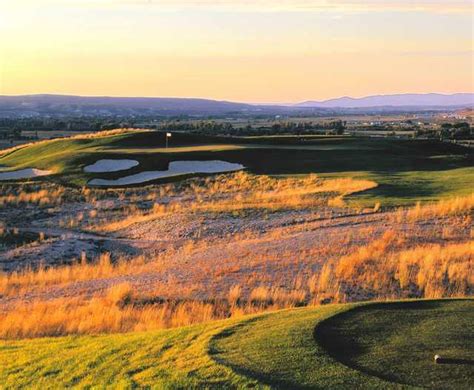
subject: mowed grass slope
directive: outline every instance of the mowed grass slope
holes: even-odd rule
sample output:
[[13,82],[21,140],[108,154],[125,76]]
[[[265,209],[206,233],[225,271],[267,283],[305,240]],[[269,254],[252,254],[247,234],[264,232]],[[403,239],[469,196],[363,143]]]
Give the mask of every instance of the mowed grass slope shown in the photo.
[[[382,378],[388,381],[427,388],[441,388],[470,389],[474,383],[474,300],[452,300],[450,301],[417,301],[361,306],[321,323],[316,332],[316,339],[334,358],[359,371]],[[433,364],[433,358],[437,354],[445,358],[463,360],[464,362],[452,364]]]
[[473,193],[474,173],[474,167],[463,167],[443,170],[409,171],[394,171],[346,172],[342,174],[329,174],[321,176],[332,178],[348,176],[350,177],[367,179],[375,182],[379,185],[376,188],[352,195],[345,199],[351,204],[363,206],[369,206],[374,204],[374,202],[380,202],[385,206],[392,206],[411,205],[416,202],[436,201],[442,199],[453,197],[459,197],[468,196]]
[[17,341],[8,341],[0,342],[0,381],[6,388],[40,388],[45,389],[77,386],[81,388],[93,387],[131,388],[142,387],[165,388],[195,388],[204,384],[210,388],[220,388],[224,386],[238,387],[248,384],[249,380],[233,373],[230,368],[216,364],[207,351],[210,338],[227,327],[230,322],[225,321],[210,324],[159,331],[111,335],[47,338]]
[[469,388],[473,365],[435,365],[431,359],[434,352],[472,360],[472,337],[468,337],[474,326],[474,302],[470,300],[439,300],[360,305],[332,305],[315,308],[301,308],[171,330],[117,335],[69,337],[0,342],[0,382],[6,387],[28,387],[55,388],[67,386],[180,388],[242,388],[247,387],[268,388],[401,388],[400,384],[448,388]]
[[[66,184],[84,185],[92,178],[116,178],[146,170],[166,170],[170,161],[181,160],[220,160],[243,164],[251,173],[275,175],[297,175],[315,173],[324,176],[347,176],[374,180],[379,184],[378,188],[351,197],[352,202],[364,206],[380,202],[384,205],[412,204],[417,201],[429,201],[447,197],[469,195],[474,181],[474,152],[467,148],[437,141],[381,139],[350,137],[267,137],[250,138],[209,137],[175,133],[171,139],[169,149],[164,149],[164,133],[138,131],[87,139],[69,139],[55,140],[21,148],[0,158],[0,164],[9,167],[51,169],[57,174],[45,180],[56,180]],[[103,158],[125,158],[138,160],[140,165],[127,171],[101,174],[84,174],[83,167]]]

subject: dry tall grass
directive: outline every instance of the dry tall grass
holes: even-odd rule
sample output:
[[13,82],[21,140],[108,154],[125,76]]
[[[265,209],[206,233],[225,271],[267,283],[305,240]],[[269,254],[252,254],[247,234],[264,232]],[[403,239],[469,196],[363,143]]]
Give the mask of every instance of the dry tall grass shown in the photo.
[[474,293],[474,241],[443,245],[437,244],[423,245],[408,249],[402,248],[403,240],[394,232],[387,232],[383,237],[347,256],[344,256],[336,261],[334,271],[329,277],[332,285],[326,287],[323,291],[335,296],[337,292],[343,292],[346,300],[357,300],[358,296],[386,298],[393,297],[418,297],[431,298],[465,296]]
[[[203,284],[190,280],[180,284],[181,272],[171,272],[144,295],[138,295],[134,286],[123,282],[152,269],[162,275],[169,265],[180,267],[196,249],[204,251],[212,247],[207,240],[187,241],[153,259],[120,260],[114,263],[106,253],[96,261],[89,264],[85,258],[73,265],[54,268],[29,269],[0,276],[0,294],[7,300],[19,302],[11,305],[5,304],[0,312],[0,337],[13,338],[134,331],[173,327],[244,314],[317,303],[412,297],[443,297],[466,296],[474,294],[474,241],[465,234],[472,222],[471,215],[474,197],[470,196],[397,211],[392,220],[395,227],[390,228],[390,218],[385,219],[383,228],[375,229],[372,225],[352,231],[338,241],[342,249],[333,251],[328,243],[318,242],[304,254],[310,261],[303,262],[296,258],[293,248],[266,254],[264,261],[251,253],[241,253],[217,265],[204,265],[200,272],[208,276]],[[373,183],[348,180],[322,180],[314,176],[298,179],[276,179],[239,173],[210,179],[195,179],[186,183],[156,187],[152,190],[114,190],[107,193],[124,204],[124,209],[131,217],[126,222],[118,221],[112,230],[165,213],[177,212],[190,213],[199,211],[224,212],[256,207],[297,209],[312,206],[349,192],[369,188]],[[99,290],[72,298],[31,298],[34,294],[53,287],[103,279],[115,284],[105,291]],[[403,232],[403,225],[419,226],[425,218],[439,230],[438,242],[420,242]],[[210,300],[202,298],[206,283],[219,277],[232,279],[226,288]],[[282,274],[289,268],[279,267],[280,279],[272,278],[266,267],[272,272],[274,263],[279,266],[293,264],[299,272]],[[34,202],[49,195],[37,189],[22,197],[24,202]],[[286,234],[282,229],[271,231],[264,239],[277,241]],[[77,195],[93,200],[102,197],[101,193],[82,190]],[[252,232],[242,232],[231,237],[235,241],[253,240]],[[250,270],[248,277],[236,280],[231,277],[245,269]],[[133,202],[148,201],[149,208],[144,212]],[[158,204],[155,200],[164,198],[168,201]],[[305,231],[307,225],[301,225],[298,232]],[[457,226],[444,226],[448,220]],[[21,301],[27,292],[29,301]],[[179,193],[176,202],[169,201]],[[171,300],[171,293],[180,299]],[[76,216],[76,220],[88,219]],[[410,232],[418,234],[414,227]],[[458,236],[461,229],[465,235]]]
[[[341,258],[327,263],[307,281],[307,289],[302,282],[297,283],[301,288],[290,289],[261,285],[245,292],[240,285],[232,286],[226,299],[210,302],[198,301],[169,302],[160,300],[158,296],[144,297],[135,296],[134,289],[128,284],[113,285],[105,294],[96,294],[91,300],[84,297],[55,299],[44,301],[22,302],[0,313],[0,337],[9,338],[52,336],[71,334],[91,334],[107,332],[123,332],[164,328],[186,325],[221,318],[276,309],[330,301],[337,302],[369,298],[420,297],[429,298],[470,295],[474,290],[474,242],[445,245],[429,245],[399,250],[401,241],[394,232],[389,232],[369,245]],[[77,265],[69,275],[66,269],[46,271],[10,278],[2,287],[4,293],[18,293],[19,285],[25,283],[29,286],[63,282],[125,272],[103,260],[99,265]]]
[[471,195],[463,197],[457,197],[448,199],[425,205],[418,204],[407,212],[406,215],[407,220],[412,222],[424,219],[436,217],[444,217],[462,214],[467,212],[471,212],[474,208],[474,192]]
[[56,336],[71,334],[90,334],[141,331],[181,326],[204,322],[214,319],[214,309],[212,305],[199,302],[179,303],[173,303],[158,305],[134,305],[130,286],[120,285],[111,289],[106,296],[96,296],[89,300],[81,298],[61,298],[52,300],[18,304],[14,309],[4,313],[0,313],[0,338],[14,338]]
[[103,295],[98,294],[89,299],[83,297],[54,299],[46,301],[36,301],[18,304],[10,310],[0,313],[0,338],[9,339],[67,335],[72,334],[89,334],[143,331],[183,326],[252,313],[294,306],[304,299],[304,292],[286,293],[277,289],[272,291],[262,287],[251,292],[252,301],[244,303],[237,302],[236,298],[237,288],[228,294],[235,299],[231,302],[219,301],[211,303],[199,301],[172,301],[156,303],[154,298],[136,296],[131,285],[123,283],[112,287]]
[[23,204],[28,203],[40,206],[49,205],[58,205],[62,203],[63,199],[64,192],[64,188],[55,188],[50,190],[45,189],[41,189],[37,191],[31,192],[25,192],[21,191],[15,195],[11,193],[6,195],[0,196],[0,207],[7,205],[19,205]]
[[[98,230],[107,231],[117,231],[136,223],[141,223],[152,220],[171,213],[185,213],[208,212],[226,213],[254,209],[276,210],[309,208],[327,204],[328,200],[320,194],[336,194],[340,197],[373,188],[378,184],[368,180],[358,180],[349,178],[331,179],[321,179],[314,175],[309,175],[304,178],[272,178],[268,176],[261,176],[251,175],[245,172],[239,172],[232,175],[222,175],[212,179],[199,180],[192,180],[188,187],[180,188],[180,196],[177,200],[161,204],[155,203],[150,210],[134,210],[130,209],[116,221],[104,224]],[[169,190],[168,195],[173,194],[173,190]]]
[[132,260],[123,259],[112,263],[111,258],[109,253],[104,253],[99,257],[98,261],[88,263],[84,257],[77,264],[49,268],[41,267],[36,270],[30,269],[26,269],[9,273],[0,274],[0,294],[6,296],[16,295],[27,290],[33,290],[55,285],[61,285],[73,282],[98,279],[117,275],[132,274],[140,271],[145,262],[144,257],[139,257]]

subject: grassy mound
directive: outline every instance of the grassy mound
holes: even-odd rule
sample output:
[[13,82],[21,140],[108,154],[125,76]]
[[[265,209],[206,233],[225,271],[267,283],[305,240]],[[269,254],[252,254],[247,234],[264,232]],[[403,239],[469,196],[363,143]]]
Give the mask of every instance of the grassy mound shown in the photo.
[[142,387],[165,388],[195,388],[204,384],[210,388],[234,387],[251,383],[248,379],[235,374],[230,368],[216,363],[207,352],[209,340],[229,325],[229,321],[169,330],[115,335],[88,336],[49,338],[0,342],[0,383],[7,388],[31,388],[52,389],[77,386],[81,388],[95,386],[99,388],[131,388]]
[[[17,168],[33,168],[53,170],[56,174],[44,180],[55,180],[69,184],[84,185],[92,178],[107,178],[112,179],[148,170],[166,170],[170,161],[185,160],[219,160],[243,164],[251,173],[277,175],[293,175],[313,173],[331,176],[347,176],[373,180],[380,184],[377,188],[352,197],[352,201],[371,206],[377,201],[385,205],[395,205],[412,203],[418,200],[435,200],[443,197],[469,195],[472,191],[470,184],[474,179],[474,154],[471,150],[456,145],[434,141],[418,140],[373,139],[353,137],[273,137],[241,138],[209,137],[177,133],[173,136],[169,150],[164,148],[165,138],[162,132],[137,131],[108,135],[100,137],[61,139],[37,143],[0,156],[0,165]],[[139,161],[140,165],[127,171],[101,174],[84,174],[83,167],[103,158],[134,159]]]
[[[468,333],[474,326],[473,316],[474,302],[445,300],[361,305],[333,305],[316,308],[302,308],[170,330],[117,335],[67,337],[0,342],[0,383],[7,387],[28,387],[55,388],[67,386],[106,386],[126,388],[141,387],[191,388],[195,387],[220,388],[254,387],[313,388],[399,388],[398,382],[419,386],[467,387],[467,380],[472,377],[472,366],[437,366],[432,361],[433,348],[440,353],[468,357],[473,342]],[[401,352],[408,357],[407,361],[398,361]]]
[[[360,307],[331,318],[323,323],[317,328],[316,339],[334,358],[355,369],[391,382],[426,388],[446,388],[467,389],[471,387],[474,374],[474,300],[454,301],[420,301],[369,305]],[[433,358],[436,353],[447,358],[464,360],[464,364],[433,364]]]
[[392,384],[350,368],[333,359],[314,339],[314,328],[322,321],[332,316],[351,309],[353,305],[331,305],[313,309],[299,309],[287,310],[247,320],[227,329],[213,338],[211,342],[211,351],[217,361],[231,368],[237,373],[257,380],[259,384],[275,388],[380,388],[390,388]]

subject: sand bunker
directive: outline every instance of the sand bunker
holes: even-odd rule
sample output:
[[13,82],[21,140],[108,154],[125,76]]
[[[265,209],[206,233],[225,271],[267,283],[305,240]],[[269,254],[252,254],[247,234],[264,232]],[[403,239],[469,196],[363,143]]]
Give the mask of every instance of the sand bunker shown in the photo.
[[97,161],[93,164],[89,165],[84,168],[84,172],[89,173],[96,173],[115,172],[119,171],[126,170],[139,165],[139,162],[135,160],[125,159],[102,159]]
[[220,173],[236,171],[246,168],[242,164],[231,163],[223,161],[214,160],[212,161],[175,161],[170,163],[167,171],[146,171],[136,174],[127,176],[117,179],[107,180],[109,179],[93,179],[87,184],[95,186],[120,186],[125,185],[138,184],[159,179],[189,174],[206,173]]
[[0,172],[0,180],[10,180],[25,179],[37,177],[42,176],[50,175],[52,172],[47,170],[42,170],[31,168],[26,168],[28,169],[23,169],[14,171]]

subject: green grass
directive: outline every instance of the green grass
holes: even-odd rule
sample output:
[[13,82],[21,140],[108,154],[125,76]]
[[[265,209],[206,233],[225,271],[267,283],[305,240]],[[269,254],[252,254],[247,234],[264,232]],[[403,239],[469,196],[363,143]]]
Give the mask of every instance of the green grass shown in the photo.
[[331,305],[314,309],[307,308],[288,310],[245,321],[227,329],[215,337],[211,342],[211,351],[219,362],[233,368],[236,372],[255,379],[261,384],[276,388],[294,389],[299,388],[390,388],[391,384],[379,379],[344,366],[330,356],[314,339],[314,330],[317,324],[332,316],[352,308],[352,305]]
[[0,382],[6,387],[62,388],[72,386],[102,388],[106,387],[123,388],[145,387],[154,388],[238,388],[400,388],[400,383],[441,388],[469,388],[473,365],[435,365],[432,360],[433,354],[439,353],[455,357],[472,358],[474,318],[474,302],[470,300],[443,300],[359,305],[333,305],[314,308],[295,309],[171,330],[115,335],[66,337],[0,342]]
[[[372,179],[379,183],[378,188],[351,197],[351,201],[362,206],[370,206],[379,201],[385,206],[392,206],[467,194],[471,194],[474,175],[474,153],[470,150],[456,145],[434,141],[414,140],[375,139],[352,137],[269,137],[245,138],[206,137],[188,134],[173,134],[170,149],[164,149],[164,138],[162,133],[138,131],[135,132],[99,138],[57,140],[23,148],[0,158],[0,165],[17,168],[33,167],[43,169],[53,169],[57,174],[45,180],[55,180],[66,184],[85,185],[92,177],[115,178],[145,170],[165,170],[171,160],[204,160],[215,159],[244,164],[252,173],[276,175],[299,175],[315,173],[325,176],[349,176]],[[83,167],[102,158],[130,158],[139,160],[140,165],[126,172],[99,174],[83,174]]]
[[423,202],[434,201],[444,198],[470,195],[473,191],[471,183],[474,183],[474,168],[470,167],[463,167],[444,170],[427,171],[387,172],[347,172],[336,174],[327,174],[322,176],[327,177],[341,177],[346,176],[369,179],[377,183],[379,187],[347,197],[349,204],[364,206],[370,206],[379,201],[385,206],[390,206],[411,205],[417,201]]
[[193,388],[205,383],[209,388],[250,383],[247,379],[233,373],[230,368],[216,364],[207,352],[209,339],[228,325],[229,321],[210,324],[163,331],[114,335],[67,337],[0,342],[0,382],[6,387],[23,388],[61,388],[75,386],[88,388],[93,385],[99,388],[109,387],[129,388],[151,386],[158,388]]
[[[467,389],[472,387],[474,376],[474,301],[454,301],[420,301],[362,306],[338,316],[333,317],[318,327],[316,338],[334,358],[359,371],[382,378],[387,381],[428,388],[444,388]],[[466,360],[466,364],[433,364],[433,358],[436,353],[447,358]]]

